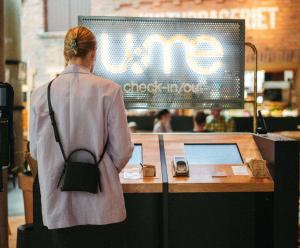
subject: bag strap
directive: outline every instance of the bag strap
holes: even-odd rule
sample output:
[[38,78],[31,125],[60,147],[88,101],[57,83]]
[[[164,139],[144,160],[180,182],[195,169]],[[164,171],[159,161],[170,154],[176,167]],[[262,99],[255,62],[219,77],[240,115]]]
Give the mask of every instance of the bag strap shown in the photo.
[[55,117],[55,113],[54,113],[51,101],[51,86],[53,82],[54,78],[48,85],[47,90],[47,96],[48,104],[49,114],[51,121],[51,123],[53,127],[54,134],[56,142],[58,142],[59,146],[65,162],[67,162],[67,158],[64,150],[63,147],[59,133]]
[[70,161],[72,156],[76,153],[82,151],[86,152],[86,153],[90,154],[93,159],[95,166],[97,163],[96,157],[90,150],[83,148],[78,148],[80,149],[76,149],[72,151],[69,155],[67,159],[67,161]]
[[[55,114],[52,106],[51,99],[51,86],[54,80],[54,78],[48,85],[47,90],[47,94],[48,104],[49,114],[53,128],[55,139],[57,143],[58,143],[65,162],[69,161],[68,160],[68,159],[63,148],[63,147],[59,133],[56,120],[55,118]],[[75,152],[82,150],[84,150],[88,152],[93,155],[95,161],[98,165],[101,162],[105,154],[109,142],[108,137],[104,146],[103,151],[98,161],[96,161],[94,154],[93,154],[89,151],[86,149],[78,149],[72,152],[69,156],[69,157]]]

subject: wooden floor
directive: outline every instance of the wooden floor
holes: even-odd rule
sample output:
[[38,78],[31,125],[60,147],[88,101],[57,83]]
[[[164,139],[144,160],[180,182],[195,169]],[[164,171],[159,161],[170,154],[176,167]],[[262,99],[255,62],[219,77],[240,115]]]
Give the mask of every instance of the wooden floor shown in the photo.
[[24,216],[19,216],[21,217],[10,217],[9,220],[10,233],[9,238],[9,248],[16,248],[17,230],[18,226],[19,226],[25,223],[25,219]]

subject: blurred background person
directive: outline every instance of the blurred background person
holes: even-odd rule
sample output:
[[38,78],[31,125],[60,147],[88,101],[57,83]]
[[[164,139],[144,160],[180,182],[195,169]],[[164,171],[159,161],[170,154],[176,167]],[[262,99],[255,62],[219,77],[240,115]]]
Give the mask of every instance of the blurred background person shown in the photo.
[[155,133],[168,132],[172,132],[171,121],[171,114],[169,110],[165,109],[160,111],[159,111],[156,116],[156,118],[154,122],[154,126],[153,131]]
[[137,131],[137,127],[138,129],[137,124],[137,123],[133,121],[128,123],[128,127],[131,133],[136,133]]
[[211,112],[211,116],[210,114],[207,118],[207,124],[205,125],[205,129],[210,132],[233,132],[234,130],[234,122],[231,118],[227,118],[221,114],[222,109],[212,109]]
[[193,120],[193,126],[194,124],[193,132],[204,132],[206,131],[205,127],[206,123],[206,119],[207,115],[202,111],[199,111],[194,115]]

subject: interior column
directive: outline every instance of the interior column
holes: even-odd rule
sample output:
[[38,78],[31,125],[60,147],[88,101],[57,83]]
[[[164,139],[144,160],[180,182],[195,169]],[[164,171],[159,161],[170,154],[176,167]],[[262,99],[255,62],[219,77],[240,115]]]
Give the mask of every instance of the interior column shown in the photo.
[[[8,246],[8,218],[7,197],[7,169],[3,169],[3,175],[4,191],[0,193],[0,247],[3,248],[7,248]],[[5,78],[5,61],[4,63],[5,58],[4,51],[5,51],[4,26],[4,1],[0,0],[0,81],[4,82]]]

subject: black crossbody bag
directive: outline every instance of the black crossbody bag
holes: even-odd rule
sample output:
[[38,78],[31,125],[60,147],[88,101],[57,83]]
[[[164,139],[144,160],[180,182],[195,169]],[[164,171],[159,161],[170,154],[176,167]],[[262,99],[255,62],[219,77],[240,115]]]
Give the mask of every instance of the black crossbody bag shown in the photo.
[[[100,170],[98,166],[102,160],[107,148],[108,140],[106,142],[102,153],[99,160],[97,161],[95,154],[87,149],[83,148],[73,150],[67,157],[63,148],[55,118],[55,114],[52,107],[51,100],[51,86],[53,80],[49,84],[47,90],[47,96],[48,102],[49,114],[53,128],[55,139],[59,146],[64,159],[64,167],[61,175],[58,182],[57,187],[62,191],[76,191],[87,192],[95,194],[98,192],[98,187],[101,193],[101,177]],[[88,153],[93,159],[93,163],[72,161],[72,156],[76,153],[82,151]]]

